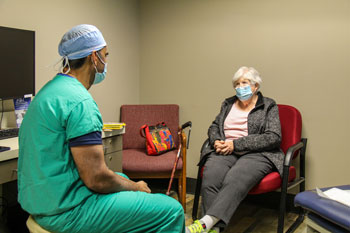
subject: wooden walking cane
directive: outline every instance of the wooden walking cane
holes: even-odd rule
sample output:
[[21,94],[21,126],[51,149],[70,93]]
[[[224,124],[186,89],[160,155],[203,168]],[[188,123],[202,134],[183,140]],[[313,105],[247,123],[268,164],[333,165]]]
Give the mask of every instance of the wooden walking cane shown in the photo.
[[181,138],[182,128],[179,132],[179,141],[180,145],[179,146],[177,155],[175,159],[174,165],[172,171],[171,176],[166,194],[167,195],[169,196],[171,187],[172,185],[172,183],[176,169],[178,161],[180,157],[182,145],[181,140]]

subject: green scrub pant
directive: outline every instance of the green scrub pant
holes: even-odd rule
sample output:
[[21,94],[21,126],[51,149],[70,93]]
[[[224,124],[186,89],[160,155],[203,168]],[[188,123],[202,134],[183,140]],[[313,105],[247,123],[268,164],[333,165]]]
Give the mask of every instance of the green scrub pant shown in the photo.
[[174,199],[163,194],[150,194],[143,192],[124,191],[111,194],[94,194],[77,207],[58,215],[50,216],[33,216],[39,225],[52,232],[77,233],[120,233],[125,232],[130,233],[139,232],[145,233],[152,232],[185,233],[185,219],[183,209],[179,202]]

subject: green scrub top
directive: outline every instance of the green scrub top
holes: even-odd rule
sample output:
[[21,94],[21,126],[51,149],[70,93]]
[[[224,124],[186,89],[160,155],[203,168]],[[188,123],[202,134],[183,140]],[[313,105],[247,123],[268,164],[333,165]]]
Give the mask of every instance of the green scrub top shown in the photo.
[[80,178],[69,147],[69,140],[73,138],[97,131],[101,131],[103,126],[102,118],[96,103],[83,85],[76,79],[66,75],[58,74],[42,88],[34,98],[27,111],[21,126],[19,134],[18,182],[18,199],[23,209],[33,215],[52,215],[61,213],[78,205],[93,194],[84,184]]

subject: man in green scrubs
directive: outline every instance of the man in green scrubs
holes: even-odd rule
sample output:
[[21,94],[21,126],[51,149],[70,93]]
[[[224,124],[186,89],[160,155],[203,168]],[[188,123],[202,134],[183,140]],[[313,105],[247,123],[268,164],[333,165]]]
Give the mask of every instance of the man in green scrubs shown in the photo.
[[18,199],[23,209],[32,215],[38,224],[49,231],[73,233],[78,232],[84,233],[143,232],[185,232],[184,213],[180,204],[174,199],[162,194],[152,194],[146,183],[142,181],[136,182],[131,181],[123,174],[116,174],[105,165],[101,135],[103,121],[97,105],[88,91],[91,86],[104,80],[107,69],[107,59],[108,53],[105,41],[101,33],[94,25],[78,25],[64,35],[59,46],[59,52],[62,57],[62,73],[59,73],[40,90],[31,103],[21,126],[19,136],[18,185],[19,195]]

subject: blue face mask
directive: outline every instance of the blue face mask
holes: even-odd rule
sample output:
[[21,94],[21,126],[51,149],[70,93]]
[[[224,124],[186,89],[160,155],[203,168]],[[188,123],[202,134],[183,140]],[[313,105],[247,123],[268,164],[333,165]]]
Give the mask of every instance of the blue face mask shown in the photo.
[[253,94],[251,89],[250,85],[246,85],[248,86],[239,87],[234,90],[236,90],[236,94],[238,98],[242,101],[243,101],[247,100],[251,98]]
[[101,73],[98,72],[96,68],[95,78],[93,84],[94,85],[95,85],[102,82],[105,78],[107,71],[107,63],[105,63],[104,66],[104,71]]
[[98,57],[102,64],[103,63],[104,65],[104,71],[101,73],[99,73],[96,66],[95,67],[96,72],[95,74],[95,78],[93,84],[94,85],[95,85],[102,82],[105,78],[107,71],[107,63],[103,62],[102,60],[98,54],[99,53],[96,53]]

